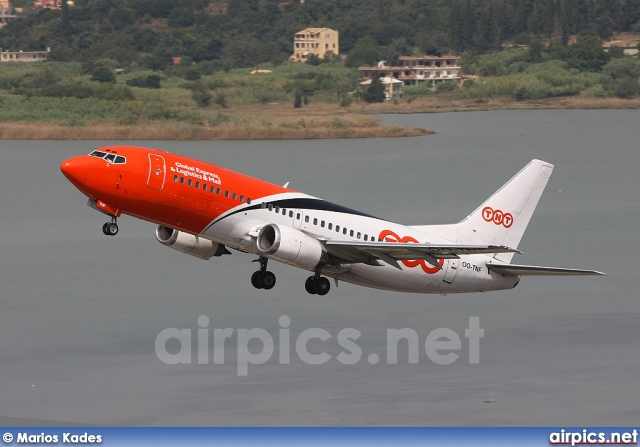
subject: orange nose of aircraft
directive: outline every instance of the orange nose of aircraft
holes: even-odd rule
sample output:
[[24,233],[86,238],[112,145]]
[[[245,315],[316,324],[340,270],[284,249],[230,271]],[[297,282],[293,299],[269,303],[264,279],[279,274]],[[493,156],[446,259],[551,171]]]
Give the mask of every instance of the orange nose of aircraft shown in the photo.
[[88,173],[89,167],[89,157],[83,156],[79,156],[81,157],[76,157],[66,160],[61,164],[60,168],[64,175],[75,185],[81,185],[86,179]]

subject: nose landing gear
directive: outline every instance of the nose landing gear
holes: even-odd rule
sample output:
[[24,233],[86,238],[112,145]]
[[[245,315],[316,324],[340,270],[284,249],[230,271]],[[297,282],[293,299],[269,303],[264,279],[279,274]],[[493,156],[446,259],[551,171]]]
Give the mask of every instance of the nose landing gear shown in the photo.
[[119,229],[119,228],[117,224],[117,218],[113,216],[111,222],[108,222],[103,225],[102,230],[104,234],[110,236],[114,236],[118,233]]

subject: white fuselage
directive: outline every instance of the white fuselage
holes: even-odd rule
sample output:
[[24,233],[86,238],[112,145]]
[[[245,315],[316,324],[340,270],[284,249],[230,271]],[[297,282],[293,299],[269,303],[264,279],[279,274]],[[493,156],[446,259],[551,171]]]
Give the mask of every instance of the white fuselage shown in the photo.
[[[455,242],[430,233],[374,217],[350,212],[321,209],[282,208],[276,204],[295,199],[310,199],[315,202],[317,198],[297,192],[264,197],[252,203],[263,207],[240,205],[215,220],[200,236],[242,251],[259,255],[253,240],[247,236],[251,229],[266,224],[276,224],[293,228],[321,241],[327,241],[332,239],[362,241],[378,240],[383,234],[392,234],[390,241],[411,238],[419,243],[448,244]],[[519,281],[519,277],[501,275],[489,270],[485,265],[492,257],[482,254],[472,255],[463,255],[458,259],[445,259],[440,270],[425,261],[408,261],[399,263],[399,268],[383,262],[376,266],[359,263],[342,265],[338,267],[326,266],[321,270],[324,275],[355,284],[375,288],[403,292],[428,293],[438,293],[442,294],[501,290],[514,288]]]

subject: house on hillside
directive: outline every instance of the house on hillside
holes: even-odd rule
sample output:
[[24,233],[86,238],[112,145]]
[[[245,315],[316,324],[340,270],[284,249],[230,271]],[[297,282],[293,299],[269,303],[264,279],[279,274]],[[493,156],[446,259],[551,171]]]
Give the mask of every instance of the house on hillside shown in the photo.
[[48,55],[50,52],[50,47],[45,51],[19,51],[15,52],[7,51],[2,51],[2,48],[0,48],[0,62],[43,62],[47,60]]
[[[61,9],[62,7],[62,0],[36,0],[33,4],[37,7],[53,9]],[[74,6],[74,2],[71,0],[67,0],[67,5],[70,6]]]
[[428,81],[433,88],[438,83],[446,81],[455,81],[460,83],[461,79],[460,73],[461,69],[459,64],[460,60],[460,56],[399,56],[400,65],[396,66],[386,66],[383,60],[375,67],[359,67],[361,78],[365,80],[374,78],[374,76],[395,78],[401,81],[406,85],[417,85]]
[[294,37],[294,54],[289,58],[293,61],[307,61],[310,55],[313,54],[321,58],[328,54],[339,55],[339,32],[328,28],[307,28],[296,33]]

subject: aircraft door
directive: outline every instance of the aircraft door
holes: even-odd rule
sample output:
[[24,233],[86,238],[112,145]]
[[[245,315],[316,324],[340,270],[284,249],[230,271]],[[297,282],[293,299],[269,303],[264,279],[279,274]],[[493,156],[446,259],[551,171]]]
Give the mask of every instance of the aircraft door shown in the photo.
[[157,191],[162,191],[165,182],[166,174],[166,166],[164,158],[161,156],[153,154],[148,154],[149,160],[149,172],[147,186],[151,189]]
[[447,263],[447,269],[443,278],[443,281],[450,284],[453,282],[457,274],[458,270],[459,259],[450,259]]

